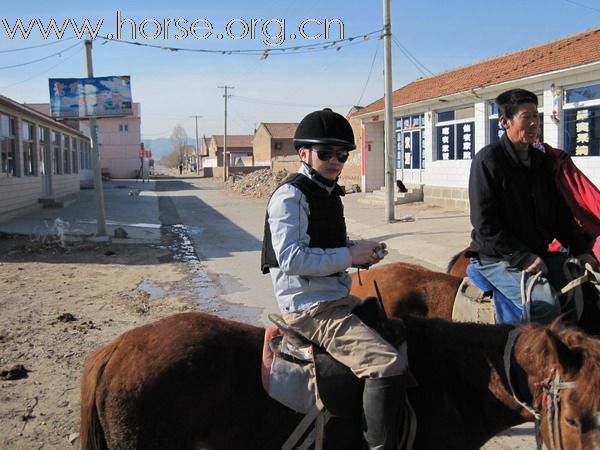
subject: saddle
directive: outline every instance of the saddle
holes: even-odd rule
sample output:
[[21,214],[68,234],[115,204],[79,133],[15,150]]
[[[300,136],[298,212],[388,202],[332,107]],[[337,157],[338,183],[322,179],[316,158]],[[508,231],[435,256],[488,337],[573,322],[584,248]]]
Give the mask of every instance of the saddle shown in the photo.
[[[298,441],[315,419],[322,418],[326,422],[330,416],[346,419],[354,419],[360,416],[362,409],[362,392],[364,382],[355,376],[350,369],[331,357],[324,349],[308,340],[294,331],[278,315],[269,315],[269,319],[277,326],[266,328],[263,350],[262,375],[263,385],[267,393],[273,398],[298,413],[305,414],[305,417],[288,441],[294,443]],[[374,296],[360,303],[353,311],[365,324],[378,331],[380,335],[397,348],[406,341],[405,333],[389,326],[389,322]],[[416,386],[414,379],[410,374],[407,378],[407,386]],[[411,429],[410,423],[404,429]],[[322,422],[321,433],[324,426]]]
[[[298,412],[307,413],[313,404],[314,400],[307,400],[306,389],[314,393],[332,415],[338,417],[349,418],[360,412],[363,382],[352,373],[350,369],[333,358],[321,347],[313,343],[290,328],[280,316],[272,314],[268,318],[276,325],[276,329],[268,328],[265,334],[265,344],[263,348],[263,386],[272,397]],[[405,335],[394,331],[390,326],[375,297],[371,297],[359,304],[353,311],[364,323],[374,329],[391,344],[398,348],[405,340]],[[279,390],[279,382],[285,385],[284,393]],[[300,392],[300,399],[296,399],[292,391]],[[301,382],[308,375],[312,380]],[[302,383],[306,387],[298,386],[298,382]],[[291,379],[287,379],[288,373]],[[345,395],[339,395],[341,391]]]

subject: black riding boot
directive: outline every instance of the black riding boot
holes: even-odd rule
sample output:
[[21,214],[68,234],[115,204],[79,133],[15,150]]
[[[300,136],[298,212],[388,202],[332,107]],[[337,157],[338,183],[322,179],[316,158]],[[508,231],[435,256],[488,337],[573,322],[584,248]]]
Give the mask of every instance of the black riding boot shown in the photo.
[[399,419],[400,401],[404,402],[404,388],[403,383],[404,375],[392,377],[365,379],[363,394],[363,436],[366,447],[371,450],[382,450],[395,449],[398,441],[400,421]]

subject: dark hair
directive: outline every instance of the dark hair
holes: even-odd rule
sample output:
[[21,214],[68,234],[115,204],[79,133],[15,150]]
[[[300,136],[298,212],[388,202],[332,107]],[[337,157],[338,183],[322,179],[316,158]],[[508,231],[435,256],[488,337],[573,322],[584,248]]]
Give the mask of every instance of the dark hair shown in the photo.
[[519,105],[525,103],[532,103],[538,106],[538,97],[533,93],[523,89],[514,89],[501,93],[496,99],[496,103],[498,107],[499,116],[503,116],[507,119],[511,119],[516,112]]

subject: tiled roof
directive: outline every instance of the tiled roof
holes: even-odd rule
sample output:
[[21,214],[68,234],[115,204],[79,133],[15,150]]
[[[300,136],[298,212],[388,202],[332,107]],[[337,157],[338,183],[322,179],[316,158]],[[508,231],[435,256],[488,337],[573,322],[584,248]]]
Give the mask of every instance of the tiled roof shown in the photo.
[[[236,148],[245,148],[252,149],[253,143],[253,135],[231,135],[227,134],[227,149]],[[213,135],[218,147],[223,147],[224,141],[224,135]]]
[[262,123],[265,127],[271,136],[275,139],[292,139],[296,130],[298,123]]
[[[594,28],[569,36],[555,40],[536,46],[492,58],[425,78],[418,79],[393,92],[393,105],[398,106],[493,85],[522,78],[600,61],[600,28]],[[384,98],[380,98],[357,113],[362,114],[384,110]]]

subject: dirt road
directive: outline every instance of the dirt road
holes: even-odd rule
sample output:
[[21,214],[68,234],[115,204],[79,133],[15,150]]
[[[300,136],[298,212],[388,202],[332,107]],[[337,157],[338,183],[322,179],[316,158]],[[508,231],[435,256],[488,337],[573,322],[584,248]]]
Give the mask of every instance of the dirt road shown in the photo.
[[[79,378],[84,358],[95,348],[127,330],[152,320],[191,308],[189,300],[177,292],[189,281],[186,263],[173,263],[166,248],[142,246],[116,246],[84,244],[65,250],[56,244],[48,245],[33,244],[27,239],[10,239],[0,237],[0,309],[2,318],[0,324],[0,449],[57,449],[78,448],[79,406]],[[152,300],[147,292],[137,289],[140,283],[150,283],[166,292],[160,299]]]

